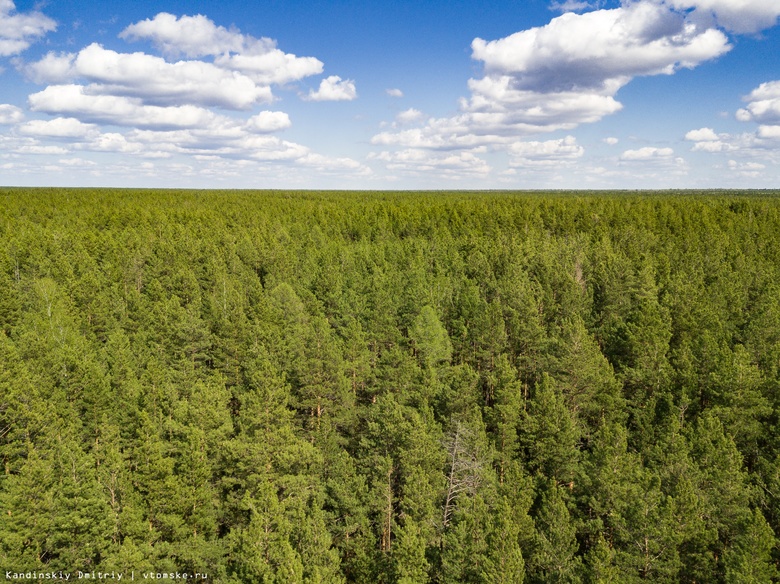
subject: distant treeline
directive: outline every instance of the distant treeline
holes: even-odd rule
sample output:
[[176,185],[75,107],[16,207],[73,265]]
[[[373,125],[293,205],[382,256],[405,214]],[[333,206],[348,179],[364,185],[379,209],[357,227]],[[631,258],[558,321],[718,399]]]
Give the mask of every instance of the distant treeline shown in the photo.
[[776,193],[363,193],[0,189],[0,568],[4,571],[206,573],[210,581],[227,584],[432,583],[767,583],[780,581],[780,201]]

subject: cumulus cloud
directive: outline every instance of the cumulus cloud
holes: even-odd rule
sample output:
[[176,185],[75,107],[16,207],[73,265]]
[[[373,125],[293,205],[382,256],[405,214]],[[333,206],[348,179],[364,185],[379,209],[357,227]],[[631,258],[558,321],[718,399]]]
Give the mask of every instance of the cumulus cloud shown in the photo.
[[236,30],[230,30],[216,25],[204,15],[186,16],[178,17],[172,14],[163,12],[150,19],[143,20],[126,27],[118,36],[128,40],[149,40],[161,51],[172,56],[197,57],[220,54],[226,52],[241,52],[245,45],[245,37]]
[[391,97],[402,98],[404,95],[402,91],[402,90],[396,88],[392,88],[390,89],[386,89],[386,94]]
[[720,26],[734,33],[754,33],[774,26],[780,16],[780,4],[772,0],[665,0],[673,7],[684,10],[693,9],[700,13],[708,13],[712,15]]
[[69,85],[52,85],[42,91],[30,95],[28,99],[30,109],[34,111],[76,118],[87,122],[146,128],[207,127],[217,121],[217,116],[208,109],[190,105],[163,107],[143,104],[140,99],[111,95],[93,95],[83,86],[71,84]]
[[[769,81],[760,85],[743,98],[747,105],[743,109],[737,110],[736,119],[743,122],[752,122],[760,124],[755,131],[735,136],[724,134],[719,135],[720,140],[727,143],[729,150],[735,150],[750,156],[769,157],[777,158],[777,154],[780,150],[780,89],[780,81]],[[708,151],[722,151],[713,149]]]
[[403,111],[396,115],[396,119],[398,123],[403,124],[407,124],[417,122],[424,118],[424,114],[420,111],[414,108],[410,108]]
[[74,118],[56,118],[49,120],[32,120],[19,126],[19,133],[26,135],[39,137],[60,138],[85,138],[99,134],[97,126],[90,124],[86,124]]
[[66,167],[79,167],[86,168],[93,167],[97,165],[97,163],[93,161],[78,157],[63,159],[58,160],[58,164],[62,165]]
[[252,37],[217,25],[203,15],[177,17],[167,13],[161,13],[152,18],[130,25],[119,36],[129,40],[148,40],[166,55],[176,57],[181,55],[192,58],[214,56],[214,63],[221,68],[240,72],[261,84],[282,84],[322,73],[324,63],[313,57],[301,57],[281,51],[273,39]]
[[763,125],[759,127],[757,133],[757,137],[761,139],[774,140],[780,139],[780,126],[776,125]]
[[538,91],[553,92],[586,89],[610,93],[633,77],[640,75],[671,74],[680,68],[689,68],[726,52],[730,48],[724,34],[714,29],[702,29],[679,13],[673,12],[664,6],[648,2],[636,2],[611,10],[600,10],[579,15],[568,13],[554,19],[546,26],[534,28],[492,42],[476,38],[472,44],[474,58],[483,61],[489,75],[511,75],[514,89],[531,89]]
[[[87,84],[84,93],[117,97],[138,98],[147,106],[174,106],[191,105],[239,110],[273,100],[272,86],[284,84],[323,72],[323,63],[314,57],[300,57],[280,51],[273,39],[252,37],[217,25],[203,15],[178,17],[162,12],[154,17],[129,26],[119,36],[128,40],[148,40],[168,58],[186,57],[175,61],[142,52],[121,53],[94,43],[75,53],[49,53],[39,60],[22,67],[28,78],[36,82],[63,85],[79,82]],[[330,90],[335,99],[346,99],[350,88],[354,95],[354,82],[346,81],[341,84],[326,84],[324,91]]]
[[620,158],[623,161],[640,161],[663,160],[670,160],[674,155],[674,150],[670,148],[643,147],[643,148],[624,151]]
[[738,162],[734,160],[729,160],[728,167],[733,170],[748,171],[759,171],[765,169],[767,166],[761,163],[751,162]]
[[521,141],[510,144],[507,149],[510,159],[510,166],[557,166],[571,162],[582,157],[585,151],[583,147],[577,144],[576,138],[571,135],[561,139],[544,141]]
[[158,105],[189,103],[233,109],[247,109],[257,102],[266,102],[272,99],[271,87],[258,85],[248,77],[233,71],[227,71],[212,64],[199,61],[181,61],[171,64],[161,58],[143,53],[119,53],[94,43],[75,54],[49,54],[27,68],[31,76],[38,81],[53,82],[69,81],[81,78],[91,82],[88,91],[92,94],[137,97],[148,103]]
[[[153,123],[144,128],[143,124],[132,124],[129,130],[104,132],[98,124],[85,123],[76,118],[60,117],[49,120],[34,120],[17,125],[14,142],[3,145],[5,150],[19,154],[61,155],[76,152],[102,152],[156,159],[184,156],[199,161],[229,161],[234,167],[243,163],[271,165],[278,169],[288,166],[325,174],[337,172],[353,176],[366,176],[371,172],[368,167],[352,159],[344,157],[330,157],[318,154],[305,146],[267,134],[290,125],[289,117],[283,112],[263,111],[245,121],[223,117],[215,117],[211,124],[182,127]],[[115,116],[128,115],[120,109],[112,107]],[[142,115],[148,114],[147,106],[140,106]],[[97,108],[97,116],[107,115],[103,109]],[[76,108],[84,107],[77,101]]]
[[551,10],[563,12],[578,12],[586,10],[590,10],[599,6],[603,2],[592,2],[585,0],[561,0],[555,1],[549,6]]
[[291,121],[287,113],[276,111],[263,111],[258,114],[249,118],[244,125],[244,129],[251,133],[265,133],[274,132],[291,127]]
[[696,142],[703,141],[715,141],[719,140],[719,137],[712,128],[705,128],[707,127],[699,129],[690,131],[686,133],[685,138],[687,140]]
[[747,122],[751,121],[763,124],[772,125],[780,125],[780,81],[770,81],[760,85],[749,94],[742,99],[747,102],[746,107],[738,111],[736,116],[738,120]]
[[258,83],[282,85],[305,77],[322,73],[324,63],[312,57],[301,58],[294,55],[285,53],[278,49],[273,48],[267,51],[257,54],[239,54],[233,55],[225,54],[216,58],[215,64],[226,69],[237,71],[249,77]]
[[0,104],[0,125],[10,125],[19,123],[24,119],[24,115],[21,109],[15,106],[8,104]]
[[491,169],[487,162],[471,152],[449,153],[432,153],[428,151],[419,149],[406,149],[398,152],[390,152],[372,153],[368,158],[383,162],[389,170],[398,171],[410,174],[423,174],[446,178],[460,178],[464,176],[483,176],[488,174]]
[[669,177],[686,175],[690,167],[685,159],[675,155],[674,150],[668,147],[643,147],[636,149],[630,149],[623,152],[618,159],[618,168],[622,167],[626,172],[622,174],[623,178],[638,181],[646,180],[661,184],[668,183]]
[[128,154],[142,154],[145,150],[144,144],[128,140],[126,136],[116,132],[110,132],[101,134],[88,142],[80,145],[80,149],[99,152],[110,152]]
[[47,33],[56,30],[57,25],[52,19],[37,11],[18,13],[13,0],[0,0],[0,56],[6,57],[20,54],[25,50],[35,41]]
[[743,178],[757,178],[762,176],[767,167],[762,163],[750,161],[742,162],[733,159],[728,161],[727,167],[729,171],[738,177]]
[[691,151],[708,152],[712,153],[730,151],[738,149],[738,147],[734,142],[733,138],[728,134],[718,134],[711,128],[706,127],[686,132],[685,139],[694,143]]
[[37,61],[24,65],[23,70],[27,77],[32,81],[39,84],[56,83],[64,83],[74,78],[77,74],[74,68],[75,55],[71,53],[59,52],[61,53],[49,52],[44,57]]
[[572,129],[581,124],[595,122],[622,109],[622,105],[616,98],[618,91],[635,77],[664,74],[669,75],[683,68],[690,68],[726,53],[731,47],[725,33],[705,25],[688,13],[674,10],[660,0],[641,0],[627,3],[617,8],[597,10],[580,14],[570,12],[553,19],[546,25],[525,30],[501,39],[489,41],[477,38],[472,42],[472,57],[484,64],[485,76],[469,80],[470,97],[460,100],[460,114],[447,119],[433,119],[417,131],[405,130],[393,133],[385,132],[374,137],[374,144],[392,144],[409,147],[454,148],[479,144],[508,144],[521,135]]
[[603,142],[611,146],[615,145],[619,143],[619,139],[615,137],[607,137],[603,139]]
[[31,146],[23,146],[14,151],[19,154],[51,155],[58,155],[67,154],[68,150],[62,147],[47,145],[48,146],[40,145],[35,145]]
[[350,101],[358,98],[354,81],[349,79],[343,80],[339,76],[333,75],[322,80],[317,91],[310,90],[307,99],[311,101]]

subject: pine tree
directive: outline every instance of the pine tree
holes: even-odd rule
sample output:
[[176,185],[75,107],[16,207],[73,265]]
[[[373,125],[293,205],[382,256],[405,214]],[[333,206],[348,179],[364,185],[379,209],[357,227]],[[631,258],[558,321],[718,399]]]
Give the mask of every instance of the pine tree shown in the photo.
[[576,530],[565,502],[562,490],[554,481],[548,481],[543,487],[535,517],[536,531],[535,544],[528,561],[529,583],[560,583],[575,584],[581,582],[581,559],[578,555],[578,545],[576,539]]
[[572,483],[577,475],[580,455],[579,450],[580,433],[570,412],[566,406],[561,391],[553,379],[545,373],[540,382],[535,388],[534,394],[528,405],[528,410],[521,424],[520,435],[520,443],[525,455],[527,465],[531,472],[539,473],[544,477],[557,480],[562,483]]

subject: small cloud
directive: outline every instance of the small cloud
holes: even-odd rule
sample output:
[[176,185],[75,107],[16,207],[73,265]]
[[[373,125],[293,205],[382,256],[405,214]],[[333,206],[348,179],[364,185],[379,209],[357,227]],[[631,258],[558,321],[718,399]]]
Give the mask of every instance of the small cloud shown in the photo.
[[751,34],[774,26],[780,16],[780,5],[776,1],[760,0],[667,0],[668,4],[677,9],[686,10],[693,10],[700,14],[711,14],[715,19],[720,27],[724,28],[733,33],[742,34]]
[[32,120],[20,126],[19,130],[22,134],[31,136],[68,139],[80,139],[98,135],[98,131],[96,126],[92,124],[86,124],[74,118],[64,118],[60,117],[49,120]]
[[734,150],[737,148],[733,145],[719,140],[708,140],[696,142],[691,151],[699,151],[713,153]]
[[627,150],[621,155],[620,159],[623,161],[638,161],[661,160],[666,160],[671,158],[675,154],[672,148],[643,147],[635,150]]
[[245,130],[251,133],[267,133],[274,132],[288,128],[292,125],[288,113],[282,112],[263,111],[258,114],[248,119],[244,126]]
[[407,149],[402,151],[373,153],[369,154],[369,159],[383,162],[388,170],[414,175],[433,175],[441,178],[458,179],[469,176],[485,176],[492,170],[488,163],[471,152],[449,153],[433,153],[418,149]]
[[763,164],[755,162],[747,162],[741,163],[734,160],[728,160],[728,166],[729,170],[738,174],[738,176],[753,178],[760,176],[762,171],[767,167]]
[[728,167],[733,170],[746,170],[753,171],[762,170],[766,168],[764,164],[753,162],[740,163],[734,160],[729,160]]
[[310,101],[351,101],[357,98],[357,94],[354,81],[349,79],[343,80],[339,76],[333,75],[321,81],[319,88],[316,92],[311,90],[306,99]]
[[563,139],[544,141],[515,142],[508,147],[511,166],[559,166],[582,157],[585,149],[578,145],[574,136],[568,136]]
[[553,2],[550,6],[550,10],[564,12],[562,13],[571,12],[579,12],[600,7],[604,2],[593,2],[582,0],[561,0]]
[[58,162],[59,165],[70,167],[92,167],[97,165],[97,163],[93,161],[77,157],[75,158],[60,159]]
[[391,97],[401,98],[405,95],[403,93],[400,89],[394,88],[390,89],[386,89],[386,94]]
[[753,121],[758,123],[774,125],[780,124],[780,81],[772,81],[761,84],[748,95],[742,99],[748,104],[745,108],[741,109],[736,112],[736,119],[743,122],[748,122]]
[[607,137],[603,139],[603,142],[609,145],[616,145],[619,141],[619,139],[615,137]]
[[21,122],[24,118],[22,110],[15,106],[8,104],[0,104],[0,125],[12,125]]
[[63,83],[71,79],[78,74],[74,68],[74,62],[77,55],[70,53],[61,53],[49,52],[39,61],[24,65],[22,69],[27,78],[39,84],[50,83]]
[[399,113],[396,117],[396,120],[401,124],[407,124],[416,122],[422,120],[424,116],[423,112],[413,108],[411,108]]
[[764,139],[775,140],[780,138],[780,125],[763,125],[759,127],[757,134],[759,138]]
[[709,128],[701,128],[701,129],[689,131],[685,136],[685,139],[689,141],[699,142],[706,141],[715,141],[719,140],[719,136],[715,133],[713,129]]

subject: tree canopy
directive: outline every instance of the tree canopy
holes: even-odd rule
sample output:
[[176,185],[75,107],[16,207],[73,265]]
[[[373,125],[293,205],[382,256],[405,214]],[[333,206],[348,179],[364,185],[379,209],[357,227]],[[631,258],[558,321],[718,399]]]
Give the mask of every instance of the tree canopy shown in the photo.
[[774,193],[362,193],[1,189],[0,199],[0,567],[17,571],[140,571],[200,573],[219,583],[432,583],[779,582],[780,570],[780,198]]

